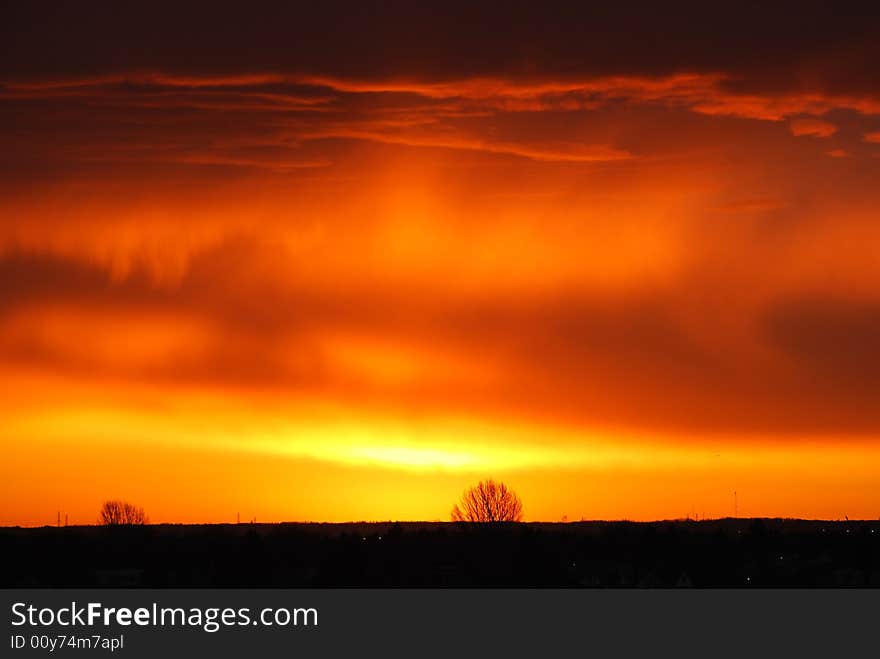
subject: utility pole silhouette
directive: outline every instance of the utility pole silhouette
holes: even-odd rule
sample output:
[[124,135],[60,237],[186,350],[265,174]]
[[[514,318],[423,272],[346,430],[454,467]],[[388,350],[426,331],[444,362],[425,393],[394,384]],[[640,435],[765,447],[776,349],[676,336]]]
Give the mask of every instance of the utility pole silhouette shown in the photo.
[[735,489],[734,494],[734,518],[738,518],[738,501],[737,492]]
[[60,511],[57,511],[57,522],[56,520],[57,527],[59,527],[61,526],[60,517]]

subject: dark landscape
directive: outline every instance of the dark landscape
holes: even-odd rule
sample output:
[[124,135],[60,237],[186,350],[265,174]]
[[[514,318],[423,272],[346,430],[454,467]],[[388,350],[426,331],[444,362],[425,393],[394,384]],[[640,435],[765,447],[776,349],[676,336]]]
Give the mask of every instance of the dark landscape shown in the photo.
[[4,587],[463,587],[880,587],[880,521],[814,521],[783,519],[723,519],[696,521],[478,524],[429,522],[182,525],[85,526],[0,529],[0,584]]

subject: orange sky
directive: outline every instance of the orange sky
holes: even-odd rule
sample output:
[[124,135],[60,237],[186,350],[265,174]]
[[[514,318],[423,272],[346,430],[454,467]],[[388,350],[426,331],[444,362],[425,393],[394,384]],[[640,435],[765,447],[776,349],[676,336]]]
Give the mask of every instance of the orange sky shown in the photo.
[[502,478],[521,494],[529,520],[731,516],[737,490],[740,515],[872,518],[880,517],[880,90],[872,68],[880,56],[877,23],[811,6],[801,15],[781,5],[756,17],[696,6],[636,24],[614,9],[503,15],[457,6],[429,16],[414,6],[389,3],[368,16],[286,6],[244,17],[220,2],[209,30],[198,14],[159,6],[147,13],[130,6],[117,17],[60,7],[47,16],[28,6],[11,9],[0,35],[9,53],[0,67],[0,415],[0,524],[40,525],[67,513],[70,523],[93,523],[103,498],[122,497],[144,506],[154,522],[322,520],[444,519],[463,488],[483,477]]

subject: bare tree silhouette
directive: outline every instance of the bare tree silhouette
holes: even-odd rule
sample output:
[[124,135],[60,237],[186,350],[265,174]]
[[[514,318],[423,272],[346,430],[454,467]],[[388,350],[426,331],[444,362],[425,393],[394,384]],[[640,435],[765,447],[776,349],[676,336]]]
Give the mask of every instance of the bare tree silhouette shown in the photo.
[[481,482],[465,491],[462,496],[460,502],[453,507],[451,515],[452,521],[459,522],[516,522],[522,520],[522,502],[515,492],[503,483],[497,483],[490,479]]
[[101,509],[99,517],[100,523],[106,526],[131,525],[142,525],[146,524],[148,520],[143,508],[121,500],[108,500],[103,503]]

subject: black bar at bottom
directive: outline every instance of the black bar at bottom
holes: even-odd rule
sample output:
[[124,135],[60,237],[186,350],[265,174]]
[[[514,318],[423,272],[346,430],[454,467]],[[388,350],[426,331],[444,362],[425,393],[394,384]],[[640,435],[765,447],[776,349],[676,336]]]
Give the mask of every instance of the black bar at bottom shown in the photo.
[[7,634],[0,656],[84,656],[87,649],[92,656],[161,657],[317,656],[419,657],[583,656],[779,656],[846,656],[863,651],[877,653],[880,590],[371,590],[62,590],[20,590],[1,590]]

